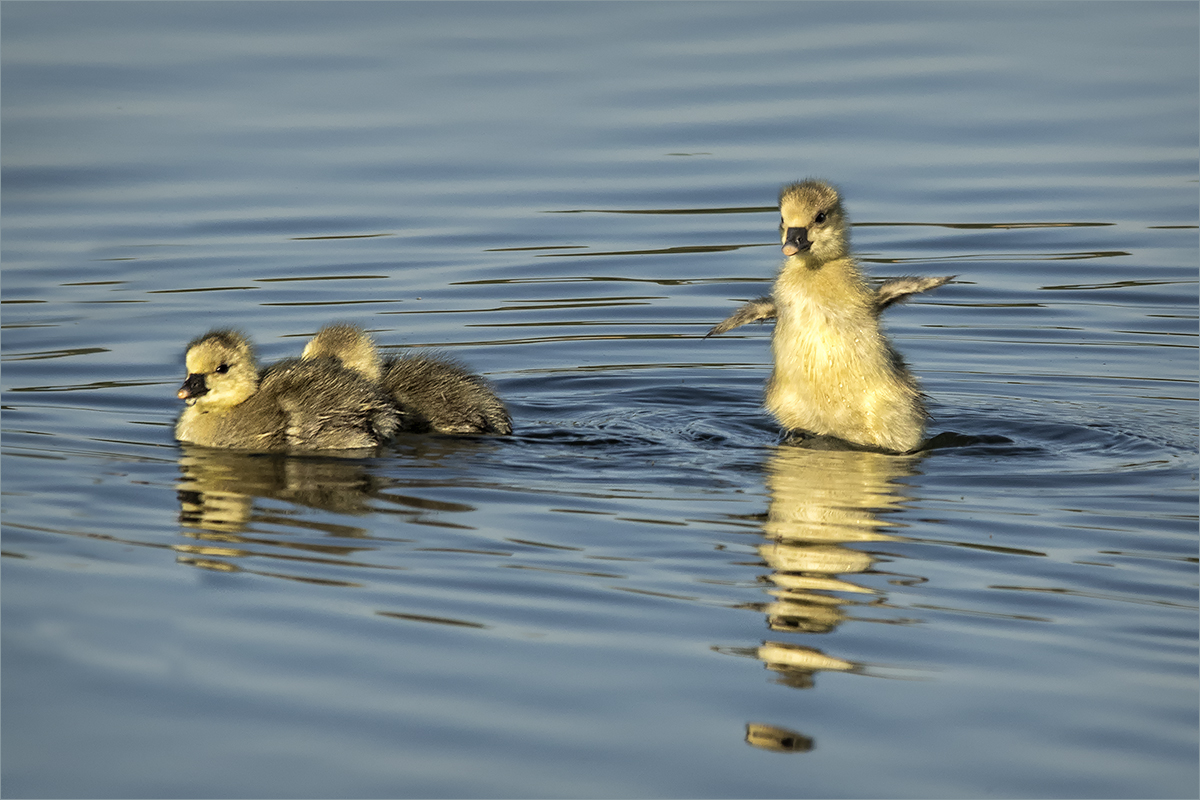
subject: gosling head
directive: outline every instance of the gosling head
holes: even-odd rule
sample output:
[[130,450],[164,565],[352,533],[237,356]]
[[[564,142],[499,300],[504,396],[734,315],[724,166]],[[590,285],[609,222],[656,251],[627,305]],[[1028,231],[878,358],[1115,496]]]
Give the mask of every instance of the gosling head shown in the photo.
[[368,379],[376,382],[380,380],[382,370],[381,361],[371,337],[358,327],[346,324],[334,324],[323,327],[318,333],[306,346],[302,354],[302,359],[331,358],[339,360],[344,367],[359,373]]
[[214,330],[189,343],[185,358],[188,376],[176,395],[188,404],[215,409],[231,408],[247,399],[257,391],[259,376],[253,349],[248,340],[236,332],[225,330]]
[[790,260],[795,259],[812,269],[818,269],[826,263],[849,255],[848,222],[837,190],[825,181],[807,180],[782,187],[779,199],[781,219],[780,228],[783,252]]

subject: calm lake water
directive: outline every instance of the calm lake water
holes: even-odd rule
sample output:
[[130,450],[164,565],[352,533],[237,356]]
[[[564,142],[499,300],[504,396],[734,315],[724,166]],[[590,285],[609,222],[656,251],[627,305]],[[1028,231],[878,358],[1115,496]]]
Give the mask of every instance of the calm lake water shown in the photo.
[[[1194,797],[1198,787],[1197,524],[1198,6],[1194,3],[7,3],[2,12],[3,298],[3,794],[8,797]],[[766,288],[780,263],[774,202],[781,184],[813,175],[843,188],[859,254],[873,277],[957,274],[954,282],[888,314],[890,332],[931,395],[932,433],[957,432],[957,444],[909,457],[785,446],[759,401],[769,366],[769,324],[705,340],[708,327]],[[514,413],[513,437],[406,436],[369,458],[253,456],[178,446],[171,435],[185,342],[214,326],[240,326],[269,360],[297,354],[318,327],[335,319],[363,324],[389,353],[434,345],[490,376]]]

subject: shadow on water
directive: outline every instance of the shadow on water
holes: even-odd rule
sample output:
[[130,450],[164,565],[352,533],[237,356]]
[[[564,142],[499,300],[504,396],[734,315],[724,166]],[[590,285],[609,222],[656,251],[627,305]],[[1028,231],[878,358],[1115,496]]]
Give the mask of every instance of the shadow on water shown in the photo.
[[[978,447],[987,447],[990,452],[996,452],[995,445],[1017,445],[1012,439],[1006,436],[985,434],[975,435],[947,431],[935,435],[925,440],[913,453],[921,453],[936,450]],[[783,443],[797,448],[818,451],[833,451],[878,453],[886,455],[887,451],[856,444],[834,436],[808,434],[801,432],[792,432],[784,437]],[[1027,448],[1014,447],[1009,449],[1010,453],[1025,452]]]

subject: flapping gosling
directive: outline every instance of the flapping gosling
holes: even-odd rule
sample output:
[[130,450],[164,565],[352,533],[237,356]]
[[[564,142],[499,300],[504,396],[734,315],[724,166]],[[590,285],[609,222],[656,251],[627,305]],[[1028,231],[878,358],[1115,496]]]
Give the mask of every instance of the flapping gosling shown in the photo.
[[879,313],[916,293],[935,288],[954,278],[903,278],[887,281],[875,291],[866,283],[849,248],[849,224],[837,191],[824,181],[810,180],[785,186],[780,195],[782,249],[786,259],[776,279],[771,295],[751,301],[709,331],[709,335],[722,333],[749,322],[774,318],[777,323],[771,340],[775,367],[766,385],[766,406],[786,430],[833,436],[861,446],[899,453],[913,451],[922,442],[927,416],[919,386],[881,329]]
[[400,412],[375,384],[331,359],[284,360],[260,373],[252,345],[243,335],[230,330],[214,330],[190,342],[185,357],[188,375],[177,396],[188,404],[177,421],[175,432],[177,440],[211,447],[269,451],[292,450],[336,450],[374,448],[391,437],[401,425]]
[[370,380],[378,383],[403,413],[402,431],[418,432],[511,434],[512,430],[511,416],[487,381],[457,362],[443,356],[411,355],[381,362],[371,339],[363,330],[351,325],[338,324],[325,327],[307,344],[302,357],[308,359],[331,357]]

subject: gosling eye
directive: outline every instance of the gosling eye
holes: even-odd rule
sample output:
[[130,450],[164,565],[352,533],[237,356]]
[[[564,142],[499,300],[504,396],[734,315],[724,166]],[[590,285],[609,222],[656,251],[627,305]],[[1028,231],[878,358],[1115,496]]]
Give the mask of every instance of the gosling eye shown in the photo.
[[823,224],[826,220],[826,211],[821,211],[816,214],[814,219],[814,223],[819,224]]
[[223,375],[227,373],[230,368],[228,364],[222,363],[214,370],[215,373]]

